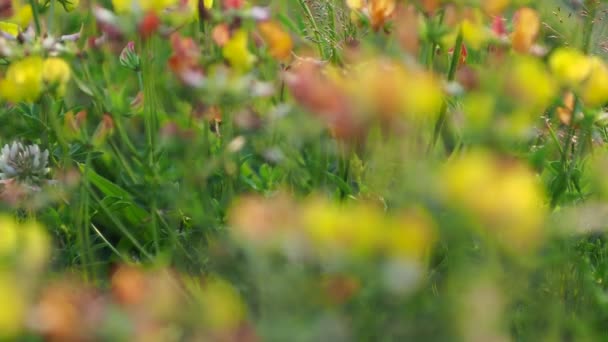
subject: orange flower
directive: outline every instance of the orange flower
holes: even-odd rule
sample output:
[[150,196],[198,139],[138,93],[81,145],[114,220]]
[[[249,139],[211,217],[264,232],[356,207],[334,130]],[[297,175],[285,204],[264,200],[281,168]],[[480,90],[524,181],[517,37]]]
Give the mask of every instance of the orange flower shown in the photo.
[[390,16],[395,12],[396,4],[396,0],[371,0],[370,7],[370,17],[372,28],[376,31],[383,27]]
[[344,91],[336,84],[332,82],[322,74],[321,69],[316,63],[308,61],[303,61],[292,69],[285,77],[285,82],[297,102],[305,108],[314,114],[328,125],[333,136],[339,139],[348,140],[353,140],[360,136],[364,131],[364,123],[354,114],[348,98]]
[[517,11],[514,17],[514,30],[512,36],[512,45],[514,50],[521,53],[525,53],[529,51],[533,44],[540,30],[540,20],[538,14],[531,8],[524,7]]
[[272,21],[266,21],[258,24],[258,28],[263,38],[267,43],[269,47],[269,52],[272,57],[280,60],[284,60],[290,57],[293,46],[293,43],[289,34],[282,29],[278,24]]
[[168,63],[171,70],[184,84],[191,86],[197,86],[201,84],[203,77],[203,73],[199,64],[200,54],[200,50],[192,38],[183,38],[177,33],[171,34],[171,42],[173,53],[169,59]]

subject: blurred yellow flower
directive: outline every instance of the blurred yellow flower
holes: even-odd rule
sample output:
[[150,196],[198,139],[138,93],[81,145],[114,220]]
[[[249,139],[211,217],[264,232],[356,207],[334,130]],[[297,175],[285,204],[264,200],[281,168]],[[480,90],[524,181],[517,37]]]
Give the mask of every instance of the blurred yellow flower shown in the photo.
[[422,261],[427,258],[436,239],[433,221],[427,213],[421,210],[412,213],[408,213],[391,219],[391,223],[385,237],[387,252],[392,256],[398,258],[405,258],[409,260],[415,260]]
[[133,8],[133,1],[131,0],[112,0],[112,5],[116,13],[123,13],[131,11]]
[[8,22],[0,21],[0,31],[2,31],[14,37],[15,37],[19,34],[20,28],[18,24]]
[[0,273],[0,302],[2,305],[0,308],[0,339],[12,340],[14,338],[20,333],[23,328],[23,326],[26,310],[25,294],[23,293],[22,286],[12,277],[8,275]]
[[23,28],[27,27],[33,19],[33,13],[32,9],[30,5],[23,5],[17,0],[13,0],[13,5],[14,13],[12,17],[8,21],[16,24]]
[[43,66],[43,61],[41,57],[37,56],[31,56],[19,61],[14,62],[9,66],[4,79],[0,80],[0,97],[11,102],[32,102],[38,99],[42,91],[43,86],[41,77]]
[[164,10],[168,8],[179,4],[181,0],[112,0],[112,4],[114,9],[117,13],[125,13],[130,12],[136,10],[144,11],[145,12],[150,11],[159,12]]
[[227,43],[223,46],[222,52],[224,57],[234,69],[240,72],[247,72],[254,64],[257,58],[248,49],[248,35],[247,31],[241,29],[236,31]]
[[556,94],[557,90],[554,80],[544,64],[534,58],[527,56],[521,56],[513,59],[506,69],[508,79],[507,90],[520,101],[519,105],[526,108],[528,112],[536,112],[545,108],[551,101]]
[[577,49],[567,48],[558,48],[552,53],[549,59],[549,65],[552,72],[562,83],[563,85],[570,86],[575,86],[579,84],[589,76],[592,66],[591,60]]
[[485,0],[480,2],[483,10],[488,14],[493,15],[497,15],[501,14],[504,9],[510,4],[510,0]]
[[440,82],[434,74],[426,71],[419,70],[413,72],[407,85],[403,90],[406,103],[406,107],[407,111],[412,118],[434,118],[442,105],[444,97],[443,89]]
[[349,8],[355,10],[360,10],[363,8],[364,4],[364,0],[346,0],[346,3]]
[[540,244],[543,234],[542,227],[545,216],[544,197],[542,188],[533,173],[522,165],[514,161],[501,160],[484,151],[474,151],[454,160],[447,164],[442,174],[442,188],[445,192],[446,199],[450,205],[466,209],[479,224],[482,232],[507,249],[513,251],[521,251],[532,250]]
[[44,229],[37,223],[32,221],[23,223],[17,222],[14,218],[6,216],[0,216],[0,259],[12,259],[19,264],[21,268],[34,271],[39,270],[46,262],[50,252],[50,241],[48,236]]
[[477,91],[479,92],[472,92],[467,94],[463,101],[463,108],[467,126],[466,127],[483,133],[491,123],[496,103],[496,98],[492,95],[485,92]]
[[21,237],[21,246],[20,261],[25,270],[37,271],[41,269],[47,262],[51,252],[51,243],[50,238],[42,226],[35,222],[32,221],[21,224],[20,230]]
[[481,13],[478,11],[474,11],[472,19],[464,19],[461,24],[461,30],[464,42],[470,47],[474,49],[480,49],[484,43],[486,43],[491,36],[490,32],[483,23],[483,19]]
[[370,257],[379,249],[383,232],[387,227],[382,215],[376,208],[361,205],[341,207],[331,204],[321,199],[313,199],[302,211],[303,224],[317,252],[323,256],[346,257]]
[[592,107],[600,107],[608,101],[608,68],[602,60],[598,57],[591,57],[591,70],[588,78],[583,85],[580,93],[581,97],[586,105]]
[[13,254],[17,247],[19,239],[18,236],[19,228],[19,224],[15,220],[10,217],[6,216],[0,216],[0,257],[9,255]]
[[51,89],[55,89],[57,95],[62,96],[65,92],[66,85],[70,78],[71,73],[69,64],[65,60],[56,57],[52,57],[47,59],[43,62],[42,73],[42,79]]
[[206,281],[205,286],[201,289],[198,297],[200,301],[204,314],[204,322],[208,328],[214,331],[229,331],[236,328],[242,323],[245,318],[246,312],[246,307],[237,291],[227,282],[218,278],[211,278]]
[[178,5],[180,1],[181,0],[139,0],[139,5],[142,10],[146,12],[147,11],[152,11],[159,12],[164,10],[172,6]]
[[411,119],[422,119],[435,117],[443,101],[443,91],[440,82],[435,75],[427,71],[410,69],[399,63],[388,60],[382,60],[378,59],[358,64],[352,72],[343,77],[334,71],[335,79],[341,80],[339,84],[347,90],[363,112],[371,113],[385,117],[391,117],[397,114],[401,114]]

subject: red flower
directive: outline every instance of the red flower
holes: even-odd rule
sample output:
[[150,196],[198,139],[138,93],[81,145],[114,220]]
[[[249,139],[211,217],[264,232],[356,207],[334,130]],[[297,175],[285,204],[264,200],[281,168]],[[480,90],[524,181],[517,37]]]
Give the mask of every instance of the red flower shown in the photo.
[[152,12],[148,12],[141,21],[139,25],[139,32],[143,38],[148,38],[157,31],[160,26],[161,22],[159,18],[156,13]]
[[173,53],[169,59],[168,63],[171,70],[182,82],[190,86],[199,86],[203,80],[203,74],[202,69],[199,64],[200,56],[200,49],[192,38],[184,38],[177,33],[173,33],[170,38],[173,51]]

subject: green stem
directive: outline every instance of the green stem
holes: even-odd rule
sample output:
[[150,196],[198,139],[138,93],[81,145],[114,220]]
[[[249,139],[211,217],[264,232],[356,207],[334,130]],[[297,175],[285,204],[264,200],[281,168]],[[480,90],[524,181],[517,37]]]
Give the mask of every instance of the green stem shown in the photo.
[[82,265],[82,270],[86,281],[90,280],[89,276],[91,276],[89,268],[93,261],[93,257],[90,245],[90,240],[88,236],[89,232],[90,223],[89,202],[89,193],[90,191],[88,179],[88,171],[91,166],[91,154],[89,151],[87,154],[85,167],[83,173],[83,180],[80,192],[80,205],[77,234],[77,241],[80,246]]
[[93,230],[101,239],[108,247],[108,248],[120,258],[122,262],[128,263],[129,259],[122,255],[106,238],[97,227],[93,224],[90,225]]
[[147,164],[151,177],[151,182],[150,187],[152,192],[151,203],[151,229],[156,253],[160,253],[159,230],[157,220],[157,201],[156,197],[157,186],[156,163],[155,159],[156,149],[156,140],[158,115],[157,110],[157,95],[155,85],[155,72],[153,64],[154,52],[154,37],[145,41],[144,46],[142,70],[142,73],[138,73],[144,92],[144,121],[146,134],[147,152]]
[[599,0],[585,0],[585,6],[587,14],[584,24],[583,31],[583,35],[582,50],[587,54],[589,54],[591,46],[591,40],[594,26],[595,22],[595,18],[599,3]]
[[305,1],[306,0],[298,0],[299,4],[303,11],[312,28],[315,38],[321,59],[326,60],[326,55],[323,47],[321,34],[313,14],[309,7]]
[[[435,145],[440,135],[442,136],[445,148],[448,155],[452,152],[454,144],[454,137],[447,123],[447,108],[448,110],[447,102],[444,102],[441,107],[434,131],[433,136],[429,150],[432,150]],[[461,51],[463,44],[463,36],[462,31],[459,31],[455,44],[453,53],[448,72],[447,79],[449,83],[454,80],[461,55]]]
[[50,0],[49,12],[47,20],[47,31],[49,35],[52,35],[52,30],[54,21],[55,11],[55,4],[56,0]]
[[147,147],[148,161],[148,166],[153,167],[155,163],[155,142],[157,115],[156,97],[154,73],[153,63],[154,49],[152,41],[155,38],[147,39],[144,45],[143,60],[142,66],[143,68],[143,73],[138,73],[139,78],[144,92],[144,121]]
[[141,254],[150,260],[153,260],[153,258],[137,240],[130,232],[128,228],[121,222],[120,222],[112,212],[94,192],[91,192],[91,195],[95,201],[99,206],[101,210],[112,222],[121,232],[133,245],[137,249],[139,250]]
[[67,170],[69,162],[69,146],[63,135],[62,127],[60,121],[60,116],[63,109],[63,100],[60,100],[56,102],[51,102],[51,109],[49,117],[50,121],[50,124],[54,131],[55,137],[61,148],[62,152],[62,164],[63,170]]
[[41,28],[39,14],[38,4],[37,0],[29,0],[29,3],[32,9],[33,18],[35,26],[36,35],[39,37],[41,36]]

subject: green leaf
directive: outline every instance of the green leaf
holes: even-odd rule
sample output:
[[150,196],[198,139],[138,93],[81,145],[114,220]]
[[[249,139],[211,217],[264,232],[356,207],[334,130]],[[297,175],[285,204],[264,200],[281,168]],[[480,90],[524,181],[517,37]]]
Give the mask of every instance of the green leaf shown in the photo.
[[[133,200],[133,196],[129,192],[98,174],[94,170],[90,169],[86,171],[86,173],[90,182],[97,188],[106,196],[117,197],[123,199]],[[82,163],[79,165],[81,172],[85,173],[85,167]]]

